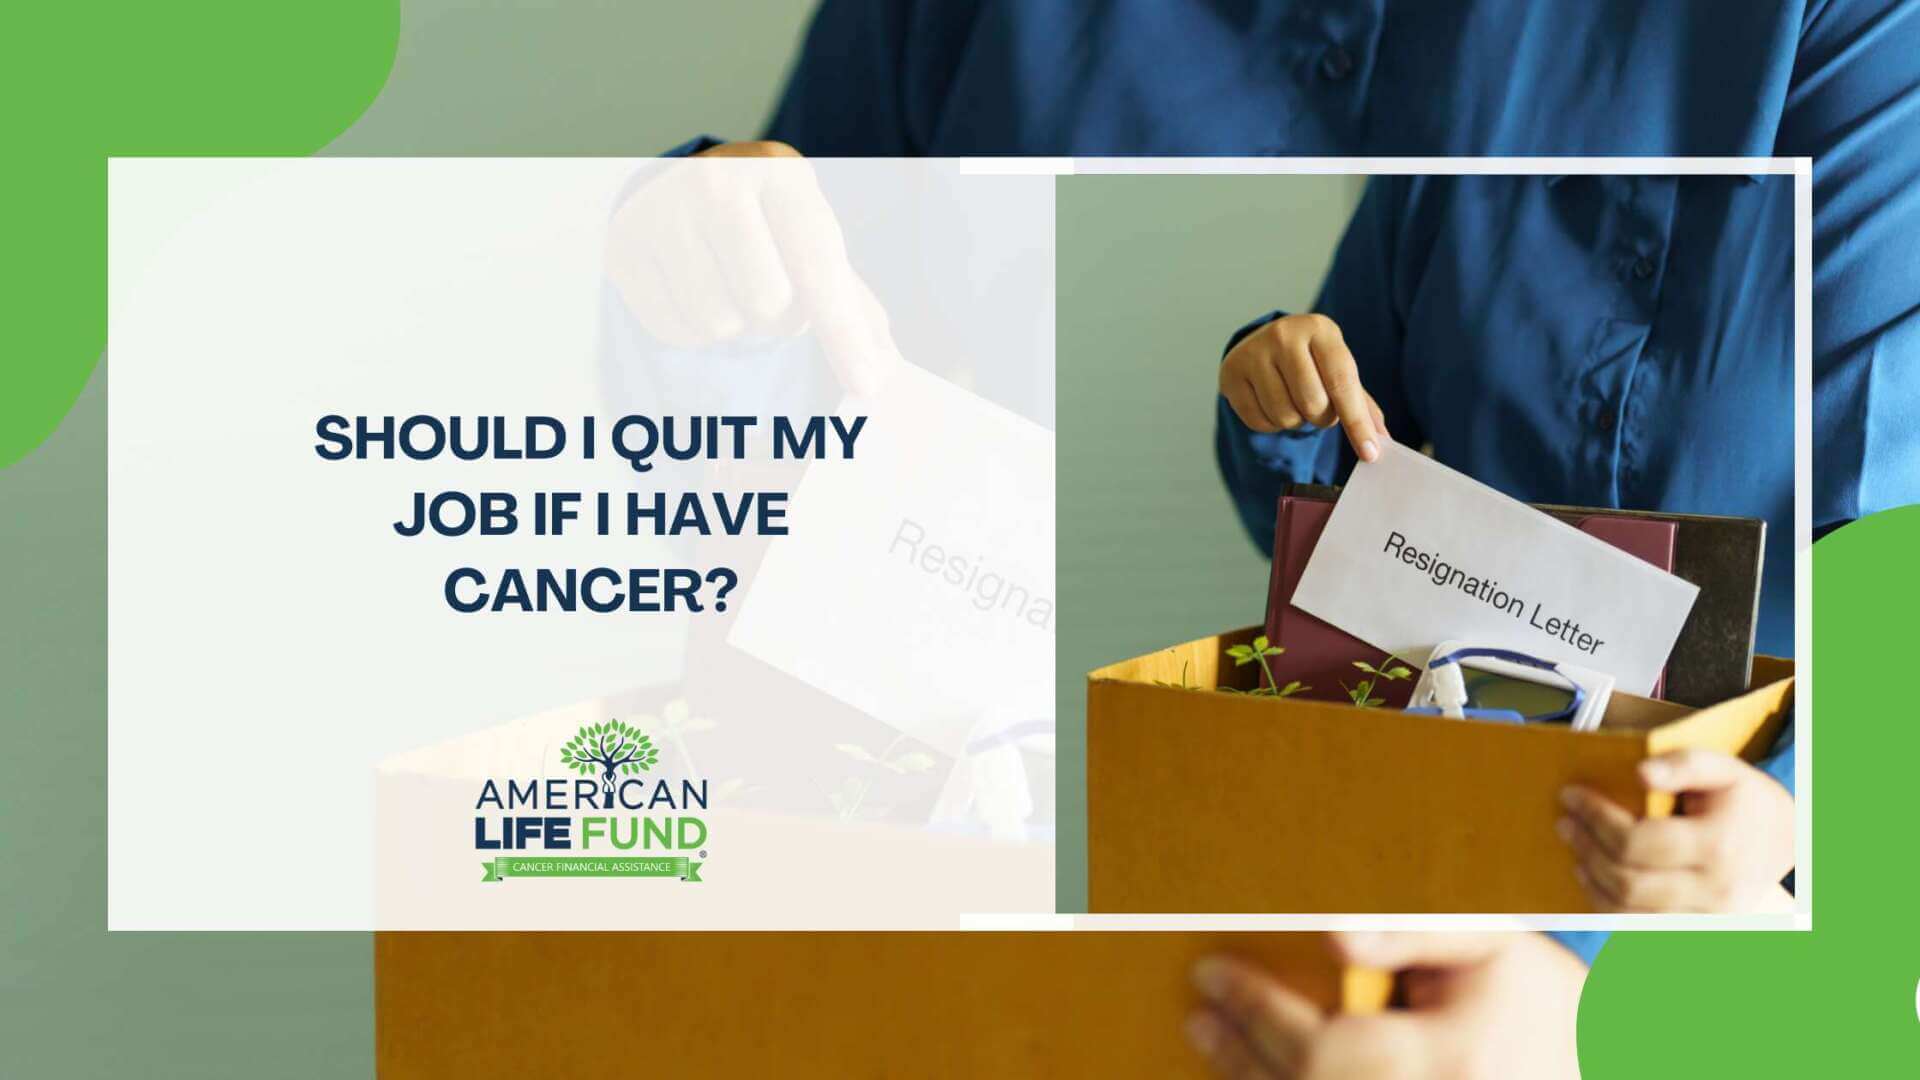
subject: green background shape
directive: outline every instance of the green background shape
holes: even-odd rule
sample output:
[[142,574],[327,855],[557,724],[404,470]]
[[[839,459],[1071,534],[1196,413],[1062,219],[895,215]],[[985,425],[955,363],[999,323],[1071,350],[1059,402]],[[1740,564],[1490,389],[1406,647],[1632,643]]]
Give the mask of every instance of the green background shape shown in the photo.
[[1652,1076],[1912,1076],[1920,1073],[1920,1018],[1916,1018],[1916,986],[1920,981],[1920,864],[1914,859],[1915,771],[1920,764],[1920,731],[1911,697],[1914,642],[1913,613],[1920,610],[1920,579],[1911,562],[1920,545],[1920,505],[1869,516],[1821,539],[1814,547],[1814,654],[1816,659],[1814,929],[1811,933],[1640,933],[1616,935],[1600,955],[1583,995],[1580,1019],[1582,1061],[1589,1078]]
[[0,354],[9,358],[0,377],[0,468],[11,464],[42,441],[73,404],[105,345],[106,157],[118,155],[305,155],[317,150],[347,127],[378,94],[393,59],[398,22],[396,0],[202,0],[180,4],[10,4],[0,95],[8,101],[13,153],[7,172],[4,229],[9,249],[0,284],[7,307],[0,328]]
[[[107,934],[105,930],[106,544],[104,335],[105,157],[114,154],[647,154],[701,130],[734,136],[758,130],[811,2],[612,5],[593,0],[524,5],[435,0],[197,0],[183,4],[32,5],[9,13],[0,87],[14,105],[0,327],[0,714],[10,730],[0,782],[0,1074],[28,1076],[255,1077],[365,1075],[372,1071],[372,950],[366,934]],[[1905,562],[1920,545],[1920,507],[1869,517],[1817,544],[1815,630],[1820,666],[1818,929],[1810,934],[1619,934],[1600,957],[1581,1005],[1581,1049],[1587,1077],[1905,1075],[1920,1055],[1913,869],[1904,832],[1920,740],[1903,693],[1910,631],[1900,621],[1920,605],[1920,586]],[[1222,562],[1180,569],[1201,593],[1182,599],[1181,583],[1147,582],[1172,637],[1241,621],[1240,578],[1251,563],[1216,485],[1197,482],[1182,494],[1202,514]],[[1066,246],[1095,242],[1112,261],[1184,242],[1162,211],[1224,235],[1263,226],[1242,207],[1158,206],[1117,178],[1112,199],[1140,206],[1139,236],[1098,237],[1062,205],[1062,294],[1100,261]],[[1069,383],[1062,350],[1061,473],[1098,465],[1099,388]],[[1078,670],[1137,648],[1122,639],[1075,642],[1062,622],[1062,762],[1078,761],[1067,723],[1080,709]],[[1244,317],[1245,299],[1183,283],[1139,302],[1195,326]],[[1187,484],[1206,463],[1204,444],[1192,462],[1142,464],[1147,484]],[[1312,282],[1250,279],[1273,304],[1304,302]],[[1165,359],[1164,347],[1115,336],[1112,355],[1129,364]],[[1145,386],[1186,388],[1192,373],[1161,366],[1139,369]],[[1079,534],[1062,484],[1061,544]],[[1346,211],[1328,202],[1319,229],[1336,231]],[[1281,239],[1298,253],[1310,242],[1298,234]]]

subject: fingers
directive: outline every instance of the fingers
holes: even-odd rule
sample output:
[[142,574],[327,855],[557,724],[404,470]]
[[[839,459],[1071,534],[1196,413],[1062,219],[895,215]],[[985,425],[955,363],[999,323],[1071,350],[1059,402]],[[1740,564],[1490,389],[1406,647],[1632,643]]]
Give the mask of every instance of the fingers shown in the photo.
[[1307,1042],[1325,1020],[1318,1009],[1304,998],[1280,984],[1269,973],[1232,957],[1216,956],[1203,958],[1193,969],[1194,984],[1216,1013],[1235,1027],[1260,1059],[1284,1076],[1303,1060]]
[[701,336],[683,320],[660,269],[651,256],[642,251],[625,252],[619,258],[610,250],[607,265],[607,272],[631,314],[655,339],[673,348],[690,348],[700,343]]
[[1375,405],[1362,388],[1355,361],[1336,325],[1329,319],[1316,329],[1311,346],[1322,384],[1333,411],[1360,460],[1370,462],[1378,457],[1378,440],[1381,436],[1375,427]]
[[1555,826],[1561,837],[1579,854],[1592,851],[1623,865],[1655,869],[1681,869],[1702,866],[1708,854],[1708,837],[1703,823],[1683,818],[1661,818],[1637,819],[1615,803],[1588,789],[1573,786],[1563,793],[1563,803],[1569,814]]
[[1658,791],[1681,792],[1726,789],[1744,780],[1752,768],[1740,759],[1726,753],[1701,749],[1687,749],[1655,756],[1643,762],[1640,767],[1641,777],[1648,786]]
[[1247,376],[1261,409],[1270,420],[1273,430],[1287,430],[1298,427],[1306,422],[1280,369],[1274,363],[1259,363],[1250,366]]
[[1284,1063],[1266,1060],[1240,1029],[1214,1011],[1202,1010],[1189,1015],[1185,1028],[1188,1040],[1207,1061],[1215,1075],[1233,1080],[1384,1080],[1430,1074],[1435,1069],[1437,1053],[1435,1029],[1421,1018],[1404,1015],[1342,1016],[1329,1021],[1314,1039],[1310,1057]]
[[1587,858],[1576,866],[1576,875],[1599,913],[1666,913],[1701,910],[1698,900],[1700,876],[1693,870],[1653,870],[1626,866],[1603,856]]
[[794,292],[778,250],[760,208],[757,192],[747,184],[722,182],[709,184],[712,212],[701,216],[709,249],[724,276],[729,296],[754,330],[764,333],[771,332],[795,304]]
[[1320,427],[1331,427],[1337,418],[1314,351],[1314,339],[1319,330],[1309,322],[1314,316],[1284,318],[1274,325],[1273,334],[1277,344],[1274,361],[1296,408],[1305,421]]
[[[1425,1015],[1403,1011],[1379,1015],[1326,1017],[1309,1001],[1281,985],[1264,971],[1231,957],[1209,957],[1194,966],[1194,980],[1207,1005],[1187,1018],[1186,1035],[1220,1077],[1333,1080],[1373,1080],[1433,1073],[1444,1061],[1440,1039],[1446,1027]],[[1388,968],[1461,966],[1482,963],[1509,945],[1516,935],[1455,933],[1337,933],[1335,947],[1352,961]]]
[[[683,164],[650,181],[616,212],[607,251],[607,270],[632,315],[654,336],[672,347],[703,346],[746,334],[793,334],[810,325],[840,383],[857,392],[872,394],[900,358],[883,305],[853,269],[837,219],[804,160]],[[730,144],[702,153],[702,157],[798,157],[783,144]]]
[[795,158],[803,156],[794,147],[783,142],[772,140],[749,140],[724,143],[699,152],[694,157],[713,158]]
[[856,274],[851,278],[857,287],[857,296],[860,303],[873,365],[863,375],[858,390],[870,396],[880,390],[894,367],[904,362],[892,335],[890,322],[884,305],[863,279]]
[[1361,461],[1374,461],[1378,455],[1378,441],[1383,425],[1376,429],[1376,405],[1361,386],[1357,365],[1337,324],[1322,315],[1307,315],[1280,320],[1275,332],[1281,344],[1276,360],[1297,411],[1309,422],[1324,428],[1339,423]]
[[1561,797],[1562,805],[1571,819],[1565,829],[1556,823],[1556,830],[1561,833],[1563,841],[1571,843],[1574,836],[1586,836],[1601,850],[1616,857],[1625,849],[1630,835],[1638,819],[1614,802],[1587,788],[1574,786],[1563,789]]
[[737,309],[712,252],[697,232],[694,221],[680,216],[666,225],[666,242],[648,252],[666,285],[681,321],[694,335],[697,344],[703,345],[733,339],[745,330],[745,321]]
[[633,317],[653,337],[674,348],[701,347],[738,336],[749,324],[736,300],[709,234],[718,227],[747,231],[761,215],[735,205],[719,210],[709,208],[719,186],[712,183],[713,168],[680,161],[669,166],[618,209],[611,222],[605,256],[606,271]]
[[1312,1080],[1375,1080],[1448,1074],[1444,1064],[1448,1057],[1441,1046],[1442,1029],[1424,1016],[1402,1012],[1361,1016],[1342,1016],[1328,1024],[1321,1039],[1313,1046]]
[[1723,903],[1716,893],[1716,877],[1706,870],[1714,851],[1714,832],[1706,822],[1681,818],[1637,819],[1611,801],[1587,789],[1574,787],[1562,794],[1569,815],[1556,823],[1556,830],[1575,855],[1577,877],[1597,911],[1609,913],[1717,910]]
[[865,395],[876,391],[897,351],[879,305],[849,262],[837,220],[811,175],[784,169],[761,196],[775,243],[799,301],[812,321],[814,333],[842,385]]
[[1188,1041],[1203,1057],[1216,1075],[1231,1080],[1276,1080],[1288,1074],[1274,1072],[1267,1068],[1243,1035],[1229,1022],[1212,1012],[1202,1010],[1189,1015],[1185,1028]]
[[1223,367],[1221,381],[1221,392],[1240,421],[1253,431],[1265,433],[1283,430],[1266,412],[1248,379],[1236,375],[1229,369]]
[[1321,427],[1340,425],[1361,461],[1376,461],[1386,428],[1383,412],[1361,384],[1356,363],[1334,321],[1318,314],[1280,317],[1236,345],[1223,364],[1220,389],[1241,420],[1256,431],[1289,430],[1309,423]]
[[1379,432],[1383,438],[1390,438],[1383,412],[1371,395],[1367,394],[1366,399],[1370,414]]
[[1388,970],[1421,967],[1455,967],[1479,964],[1491,958],[1509,944],[1512,935],[1493,933],[1335,931],[1330,935],[1336,953],[1353,965]]

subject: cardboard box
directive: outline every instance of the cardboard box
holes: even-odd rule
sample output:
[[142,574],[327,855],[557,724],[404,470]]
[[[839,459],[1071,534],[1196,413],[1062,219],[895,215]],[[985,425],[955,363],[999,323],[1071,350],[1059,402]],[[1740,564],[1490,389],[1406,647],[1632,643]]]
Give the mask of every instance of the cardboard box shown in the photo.
[[1325,702],[1212,693],[1220,686],[1256,687],[1258,667],[1236,668],[1224,650],[1261,632],[1251,627],[1190,642],[1096,670],[1088,676],[1087,765],[1090,908],[1096,912],[1289,913],[1398,912],[1574,913],[1592,910],[1575,879],[1571,853],[1553,832],[1563,786],[1586,784],[1646,816],[1670,814],[1672,797],[1643,789],[1635,769],[1647,757],[1683,747],[1719,748],[1757,762],[1771,748],[1792,707],[1792,662],[1756,656],[1749,693],[1703,709],[1615,693],[1601,730],[1577,734],[1563,727],[1455,720]]
[[1223,951],[1263,962],[1324,1007],[1373,1012],[1388,1001],[1390,976],[1337,967],[1322,935],[1126,932],[952,933],[385,933],[376,934],[376,1056],[380,1076],[418,1078],[512,1075],[831,1076],[1205,1076],[1202,1060],[1185,1043],[1181,1024],[1196,1001],[1187,969],[1203,953]]

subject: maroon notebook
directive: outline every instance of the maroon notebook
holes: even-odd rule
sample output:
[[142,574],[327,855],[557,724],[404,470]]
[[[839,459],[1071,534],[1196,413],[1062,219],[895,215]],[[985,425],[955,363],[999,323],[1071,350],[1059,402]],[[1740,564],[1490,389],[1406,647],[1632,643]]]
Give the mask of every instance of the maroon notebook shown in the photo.
[[[1378,649],[1291,605],[1291,598],[1335,504],[1321,499],[1283,496],[1279,505],[1265,626],[1269,640],[1287,651],[1269,662],[1281,683],[1297,680],[1312,688],[1299,696],[1319,700],[1347,701],[1343,685],[1350,687],[1367,676],[1352,666],[1357,659],[1377,664],[1383,657]],[[1676,529],[1674,522],[1611,517],[1563,518],[1568,524],[1671,573]],[[1412,694],[1415,678],[1380,682],[1374,690],[1390,707],[1404,707]],[[1651,696],[1661,697],[1664,674]]]

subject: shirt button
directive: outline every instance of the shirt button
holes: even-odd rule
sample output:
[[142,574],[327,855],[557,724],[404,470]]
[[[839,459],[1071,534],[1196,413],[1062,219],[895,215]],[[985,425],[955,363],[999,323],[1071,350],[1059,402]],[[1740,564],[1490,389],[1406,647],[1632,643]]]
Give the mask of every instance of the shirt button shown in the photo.
[[1655,271],[1655,265],[1650,258],[1643,256],[1633,262],[1632,270],[1633,276],[1639,280],[1646,280],[1652,277]]
[[1599,428],[1602,433],[1611,433],[1615,427],[1616,421],[1615,414],[1611,411],[1603,411],[1599,416],[1597,422]]
[[1343,47],[1335,44],[1324,53],[1320,65],[1321,71],[1328,79],[1337,81],[1346,78],[1352,71],[1354,64],[1353,56]]

